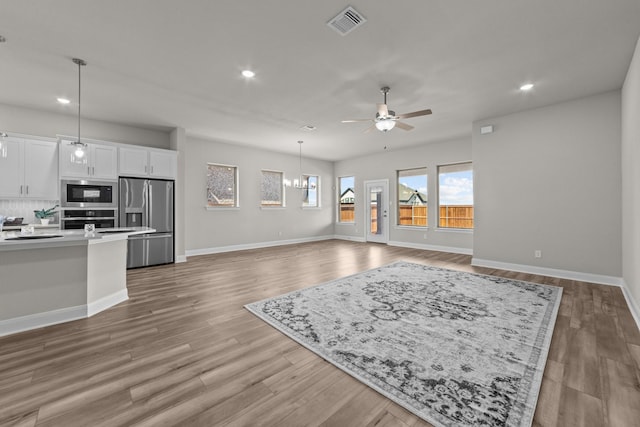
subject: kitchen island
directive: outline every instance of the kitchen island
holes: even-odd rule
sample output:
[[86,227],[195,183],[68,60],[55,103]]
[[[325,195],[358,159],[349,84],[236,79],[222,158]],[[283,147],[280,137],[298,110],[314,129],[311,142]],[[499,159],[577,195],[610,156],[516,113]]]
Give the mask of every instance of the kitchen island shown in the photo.
[[91,316],[128,299],[126,279],[127,238],[131,235],[148,233],[156,230],[146,227],[131,227],[124,229],[98,229],[90,234],[80,230],[39,230],[31,234],[23,234],[18,231],[7,231],[0,233],[0,336]]

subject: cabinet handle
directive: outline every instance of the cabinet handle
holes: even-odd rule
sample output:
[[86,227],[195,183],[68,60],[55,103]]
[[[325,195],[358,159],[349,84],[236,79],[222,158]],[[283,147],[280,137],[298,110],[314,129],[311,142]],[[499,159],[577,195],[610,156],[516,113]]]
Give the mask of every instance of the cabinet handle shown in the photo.
[[29,192],[29,187],[30,186],[26,185],[26,193],[28,196]]
[[154,169],[152,165],[151,168],[151,169],[150,173],[153,174],[154,173]]
[[92,166],[92,175],[95,175],[95,168],[96,167]]
[[23,192],[23,187],[24,186],[20,185],[20,194],[24,193]]
[[87,175],[91,176],[89,175],[91,175],[91,170],[89,166],[87,166]]

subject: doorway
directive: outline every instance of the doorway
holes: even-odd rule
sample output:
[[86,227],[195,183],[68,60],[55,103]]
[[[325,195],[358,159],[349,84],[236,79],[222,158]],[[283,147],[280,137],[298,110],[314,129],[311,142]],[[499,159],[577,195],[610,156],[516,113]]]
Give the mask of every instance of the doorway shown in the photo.
[[389,235],[389,215],[388,180],[373,180],[371,181],[365,181],[365,194],[366,218],[367,222],[366,229],[366,241],[388,244]]

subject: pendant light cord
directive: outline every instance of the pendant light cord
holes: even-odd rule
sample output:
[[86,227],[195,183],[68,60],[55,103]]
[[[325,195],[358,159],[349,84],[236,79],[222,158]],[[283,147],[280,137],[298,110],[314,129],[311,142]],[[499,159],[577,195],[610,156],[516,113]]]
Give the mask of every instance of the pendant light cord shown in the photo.
[[85,61],[81,59],[77,58],[73,58],[73,62],[78,65],[78,127],[77,144],[82,145],[81,140],[81,67],[87,65]]

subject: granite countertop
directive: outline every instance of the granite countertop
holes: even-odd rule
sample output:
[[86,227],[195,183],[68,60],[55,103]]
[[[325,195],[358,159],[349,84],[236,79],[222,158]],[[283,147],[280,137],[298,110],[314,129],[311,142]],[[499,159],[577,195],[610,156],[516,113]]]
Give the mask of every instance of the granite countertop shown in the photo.
[[47,228],[45,229],[36,229],[33,234],[23,234],[19,231],[3,231],[0,235],[0,251],[10,250],[31,249],[96,244],[104,242],[119,240],[125,240],[132,235],[142,234],[155,232],[155,229],[147,227],[128,227],[124,228],[101,228],[91,233],[87,233],[82,230],[63,230]]

